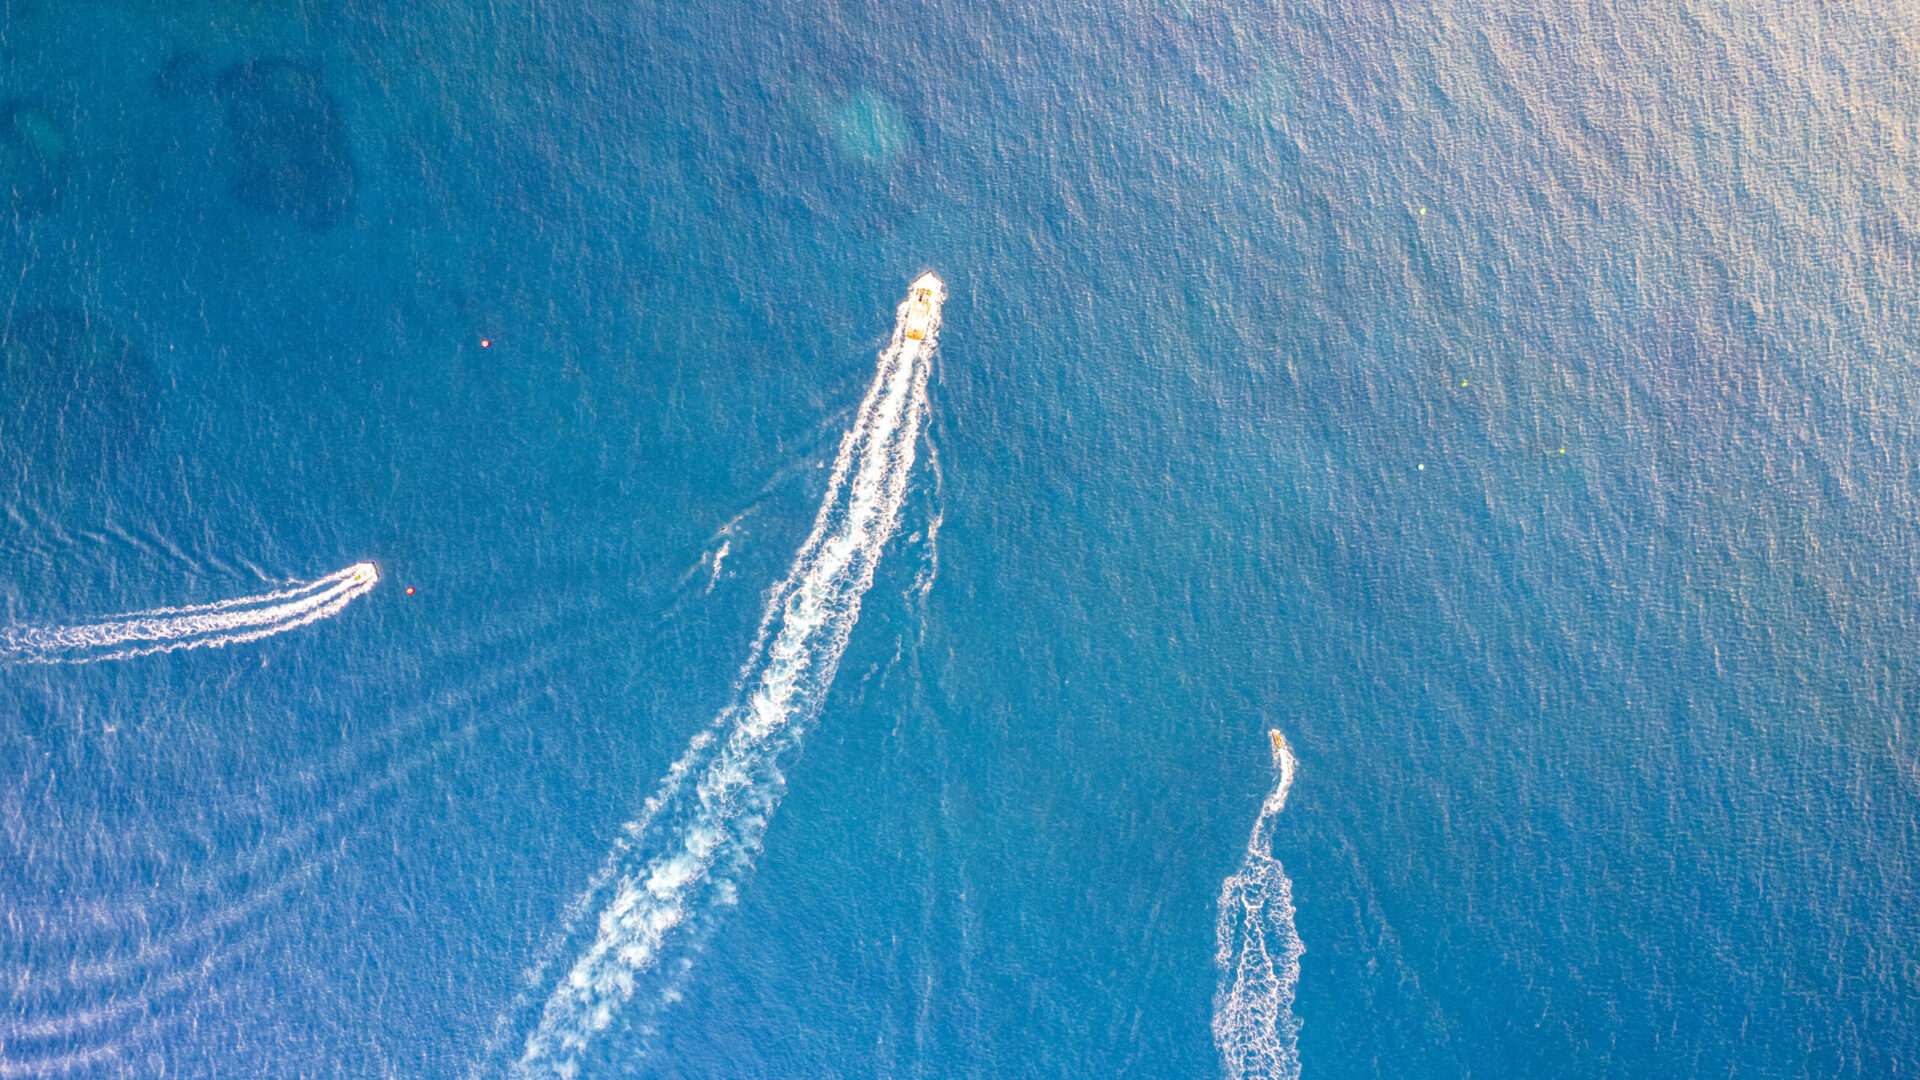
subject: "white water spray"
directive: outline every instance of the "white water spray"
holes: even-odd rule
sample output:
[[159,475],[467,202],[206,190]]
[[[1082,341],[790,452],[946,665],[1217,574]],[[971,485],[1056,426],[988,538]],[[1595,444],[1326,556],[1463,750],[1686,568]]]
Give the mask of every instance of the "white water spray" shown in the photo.
[[126,658],[173,650],[226,646],[260,639],[328,618],[373,589],[380,577],[373,563],[360,562],[327,576],[266,594],[191,606],[158,608],[110,617],[92,624],[0,629],[0,662],[41,663],[84,663]]
[[1212,1028],[1227,1080],[1297,1080],[1301,1070],[1296,1044],[1299,1022],[1291,1010],[1303,946],[1295,930],[1290,881],[1271,854],[1272,820],[1284,806],[1294,777],[1296,761],[1278,731],[1272,733],[1276,785],[1263,803],[1239,871],[1224,882],[1218,903],[1216,964],[1219,970]]
[[778,759],[799,744],[825,698],[885,545],[897,529],[926,408],[926,379],[945,289],[931,273],[915,282],[853,426],[843,437],[819,513],[786,578],[771,591],[753,650],[740,675],[740,699],[693,739],[573,909],[583,915],[596,895],[611,888],[612,896],[600,909],[595,937],[552,991],[513,1071],[516,1076],[576,1077],[591,1042],[631,1003],[644,1014],[675,998],[700,936],[749,875],[786,783]]

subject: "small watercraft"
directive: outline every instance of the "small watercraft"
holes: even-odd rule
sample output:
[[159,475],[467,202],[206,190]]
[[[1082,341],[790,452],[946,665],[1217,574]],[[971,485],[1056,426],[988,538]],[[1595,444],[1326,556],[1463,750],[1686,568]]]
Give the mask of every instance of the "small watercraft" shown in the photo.
[[944,284],[935,274],[927,272],[913,282],[911,288],[911,300],[906,319],[905,335],[909,340],[923,341],[927,337],[940,304],[944,299]]

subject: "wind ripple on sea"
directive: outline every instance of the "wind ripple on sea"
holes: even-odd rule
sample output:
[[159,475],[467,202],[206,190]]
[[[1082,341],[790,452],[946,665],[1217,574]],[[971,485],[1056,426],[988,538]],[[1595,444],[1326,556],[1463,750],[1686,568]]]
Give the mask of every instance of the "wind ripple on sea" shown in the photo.
[[[173,1042],[168,1033],[206,1013],[210,995],[227,995],[258,976],[246,973],[268,950],[284,950],[288,927],[302,925],[296,913],[363,839],[381,827],[400,793],[434,763],[471,742],[482,725],[510,724],[549,691],[551,666],[562,647],[529,648],[524,640],[502,644],[491,634],[479,636],[419,675],[421,684],[454,686],[422,695],[419,703],[339,745],[319,761],[281,762],[277,774],[258,778],[258,790],[325,792],[320,801],[282,800],[309,807],[237,849],[211,859],[161,835],[123,838],[151,849],[130,861],[157,868],[154,878],[84,898],[52,884],[76,876],[62,871],[51,843],[36,849],[26,833],[46,830],[13,804],[3,818],[13,851],[38,860],[39,897],[0,897],[0,969],[9,976],[0,986],[0,1076],[125,1075],[132,1061],[165,1060]],[[486,665],[484,677],[461,684],[475,654],[520,656],[519,663]],[[106,856],[126,864],[127,854]]]

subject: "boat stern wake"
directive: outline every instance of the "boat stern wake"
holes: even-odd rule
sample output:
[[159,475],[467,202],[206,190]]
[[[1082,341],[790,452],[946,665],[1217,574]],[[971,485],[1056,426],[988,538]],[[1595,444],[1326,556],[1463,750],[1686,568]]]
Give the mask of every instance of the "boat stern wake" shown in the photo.
[[1276,785],[1263,803],[1238,872],[1224,881],[1218,904],[1216,965],[1218,973],[1212,1028],[1227,1080],[1297,1080],[1301,1071],[1297,1048],[1298,1019],[1291,1010],[1304,947],[1295,929],[1291,885],[1279,862],[1270,856],[1273,818],[1283,809],[1294,778],[1296,762],[1285,740],[1275,732],[1272,739]]
[[376,587],[381,577],[375,563],[360,562],[324,577],[264,594],[183,607],[164,607],[118,615],[87,624],[0,629],[0,662],[59,664],[97,662],[185,649],[228,646],[268,637],[333,616]]
[[[696,951],[720,912],[734,903],[758,856],[787,782],[780,763],[798,746],[820,710],[886,545],[898,528],[925,413],[928,361],[938,332],[944,287],[929,273],[916,282],[898,310],[894,333],[852,427],[841,441],[822,506],[787,575],[770,593],[754,646],[739,676],[738,700],[695,737],[608,856],[602,870],[570,908],[560,936],[563,943],[590,932],[576,923],[599,904],[591,940],[549,992],[512,1076],[575,1078],[603,1032],[621,1018],[646,1035],[656,1011],[677,998]],[[528,979],[536,987],[546,982],[544,962]]]

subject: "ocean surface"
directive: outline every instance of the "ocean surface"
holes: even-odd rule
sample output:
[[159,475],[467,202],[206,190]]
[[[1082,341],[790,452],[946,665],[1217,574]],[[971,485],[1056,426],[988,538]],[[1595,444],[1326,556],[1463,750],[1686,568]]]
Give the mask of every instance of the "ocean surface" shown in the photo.
[[[786,3],[0,0],[0,1077],[274,1078],[1903,1077],[1920,1068],[1920,25],[1904,4],[1701,0]],[[909,282],[929,269],[946,281],[937,348],[904,362],[894,333]]]

